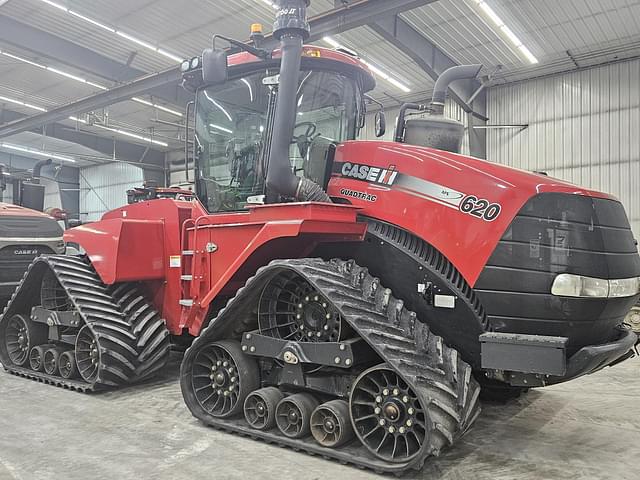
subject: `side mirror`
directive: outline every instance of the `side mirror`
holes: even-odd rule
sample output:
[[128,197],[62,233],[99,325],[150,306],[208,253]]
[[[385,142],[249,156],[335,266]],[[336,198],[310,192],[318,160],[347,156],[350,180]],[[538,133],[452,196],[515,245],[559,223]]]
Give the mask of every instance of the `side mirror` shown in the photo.
[[375,118],[375,137],[380,138],[384,136],[386,132],[386,117],[384,111],[381,110],[376,113]]
[[204,49],[202,57],[202,68],[203,80],[205,85],[219,85],[225,83],[228,78],[228,71],[227,52],[222,49]]

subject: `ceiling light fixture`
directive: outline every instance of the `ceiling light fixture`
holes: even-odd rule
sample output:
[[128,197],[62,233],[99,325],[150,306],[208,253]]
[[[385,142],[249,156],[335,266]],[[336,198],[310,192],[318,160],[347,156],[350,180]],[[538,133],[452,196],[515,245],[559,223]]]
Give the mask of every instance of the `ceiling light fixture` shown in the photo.
[[[385,72],[385,71],[366,60],[360,57],[360,61],[366,65],[375,75],[381,78],[405,93],[410,93],[411,89],[406,85],[400,81],[393,77],[396,75],[393,73],[389,74]],[[324,37],[322,40],[331,46],[336,49],[342,49],[350,51],[354,51],[353,50],[343,46],[338,42],[334,39],[330,37]]]
[[93,25],[117,35],[129,41],[161,55],[176,62],[181,62],[185,57],[180,57],[165,50],[155,46],[150,43],[140,39],[123,31],[105,24],[95,19],[89,17],[50,0],[40,0],[43,2],[53,7],[63,11]]
[[41,156],[67,162],[75,163],[75,160],[69,157],[63,156],[40,150],[37,150],[32,148],[3,142],[4,143],[0,143],[0,148],[3,148],[33,155]]
[[180,117],[184,115],[180,112],[161,105],[142,99],[138,97],[132,97],[131,100],[144,105],[150,106],[174,115]]
[[[168,144],[165,142],[153,139],[153,138],[141,135],[128,131],[116,128],[109,127],[98,124],[94,124],[91,126],[98,128],[114,132],[124,136],[126,136],[168,148]],[[19,105],[43,112],[47,112],[46,108],[38,106],[18,100],[3,96],[0,96],[0,101],[3,101]],[[67,118],[72,121],[84,124],[89,123],[85,120],[72,115]]]
[[95,127],[113,132],[122,135],[126,136],[140,140],[165,147],[169,147],[167,143],[148,137],[131,132],[115,128],[113,128],[97,124],[94,124]]
[[3,96],[0,96],[0,101],[2,101],[15,104],[43,112],[47,112],[47,109],[29,103],[23,102],[19,100]]
[[484,13],[506,37],[521,53],[531,64],[537,64],[538,60],[524,44],[519,39],[509,27],[505,25],[499,16],[495,12],[486,2],[485,0],[475,0],[475,2]]
[[[0,50],[0,54],[2,55],[31,65],[51,72],[58,75],[63,76],[69,79],[92,86],[104,91],[108,90],[109,88],[105,86],[85,79],[76,75],[63,71],[59,69],[43,65],[5,51]],[[134,96],[131,100],[166,112],[179,117],[183,117],[182,113],[167,107]]]

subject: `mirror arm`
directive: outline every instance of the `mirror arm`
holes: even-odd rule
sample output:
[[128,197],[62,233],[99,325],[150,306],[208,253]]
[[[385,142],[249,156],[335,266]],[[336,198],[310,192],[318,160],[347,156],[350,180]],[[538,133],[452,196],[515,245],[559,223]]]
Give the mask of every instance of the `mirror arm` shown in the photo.
[[384,105],[379,101],[374,98],[368,94],[364,94],[364,98],[372,103],[373,103],[379,106],[382,112],[383,111],[384,113]]

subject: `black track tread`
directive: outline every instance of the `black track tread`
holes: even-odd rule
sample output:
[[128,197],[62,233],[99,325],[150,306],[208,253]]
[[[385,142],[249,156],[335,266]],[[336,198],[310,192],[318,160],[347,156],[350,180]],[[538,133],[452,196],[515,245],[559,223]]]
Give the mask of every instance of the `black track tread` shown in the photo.
[[170,349],[170,336],[165,322],[140,292],[135,283],[126,283],[112,287],[110,292],[119,309],[123,312],[126,321],[137,340],[135,347],[137,352],[138,363],[135,372],[136,380],[142,380],[149,377],[163,368],[169,359]]
[[[184,399],[193,414],[203,422],[214,427],[304,451],[376,471],[397,474],[409,469],[420,469],[427,457],[438,454],[467,431],[479,414],[479,385],[472,376],[471,368],[455,351],[444,344],[442,338],[430,333],[426,325],[417,321],[415,314],[405,309],[402,301],[397,299],[363,268],[351,261],[312,259],[277,260],[262,268],[245,285],[200,335],[186,352],[181,374]],[[194,358],[195,352],[224,331],[228,334],[233,318],[225,319],[225,314],[236,301],[240,302],[262,277],[270,274],[275,270],[292,270],[318,289],[331,301],[354,330],[378,353],[380,357],[410,385],[431,418],[429,441],[425,443],[420,455],[404,464],[390,464],[375,458],[362,446],[351,445],[341,449],[328,449],[320,446],[311,439],[294,440],[286,438],[274,431],[264,432],[250,429],[244,419],[220,420],[198,411],[197,405],[191,405],[184,389],[189,387],[185,380],[189,374],[185,370],[188,358]],[[236,335],[250,329],[250,320],[238,321],[232,331]],[[399,341],[403,348],[394,348]]]
[[[32,372],[23,368],[18,369],[7,362],[2,362],[6,371],[55,385],[86,391],[98,389],[102,386],[119,386],[131,382],[135,376],[135,368],[137,364],[136,351],[134,347],[136,337],[132,334],[117,305],[111,300],[103,296],[106,288],[91,265],[75,258],[64,256],[44,256],[36,259],[30,266],[8,304],[0,321],[25,308],[21,306],[25,296],[21,293],[37,286],[40,279],[30,273],[36,265],[44,263],[46,267],[56,278],[66,293],[74,309],[93,333],[98,342],[101,355],[101,362],[95,381],[87,382],[80,380],[69,381],[57,376],[44,374],[40,372]],[[90,290],[85,287],[87,283],[94,283],[103,288],[97,288],[97,295],[92,295]]]
[[[101,355],[101,366],[95,382],[90,383],[80,379],[69,380],[3,362],[4,369],[16,375],[61,387],[83,392],[89,392],[105,387],[118,387],[147,378],[165,366],[169,353],[169,334],[157,313],[145,316],[148,324],[142,329],[123,312],[121,303],[126,302],[125,294],[135,298],[140,295],[131,283],[108,287],[103,283],[90,263],[74,256],[40,256],[31,264],[0,318],[0,322],[27,307],[23,302],[28,301],[29,292],[39,291],[38,283],[42,277],[42,271],[31,273],[36,265],[40,270],[42,262],[51,271],[67,294],[75,311],[79,313],[82,320],[90,328],[98,342]],[[147,304],[144,312],[155,311]]]

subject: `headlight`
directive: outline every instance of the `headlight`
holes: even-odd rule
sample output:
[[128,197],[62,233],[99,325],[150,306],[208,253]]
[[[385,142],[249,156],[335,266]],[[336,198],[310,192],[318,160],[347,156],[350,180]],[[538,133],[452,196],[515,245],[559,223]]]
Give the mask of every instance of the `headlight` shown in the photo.
[[640,290],[640,277],[636,278],[613,280],[609,281],[610,288],[609,289],[609,297],[627,297],[636,295]]
[[640,293],[640,278],[636,277],[625,279],[619,279],[609,280],[564,273],[557,276],[552,284],[551,294],[558,296],[594,298],[616,298],[633,296]]

